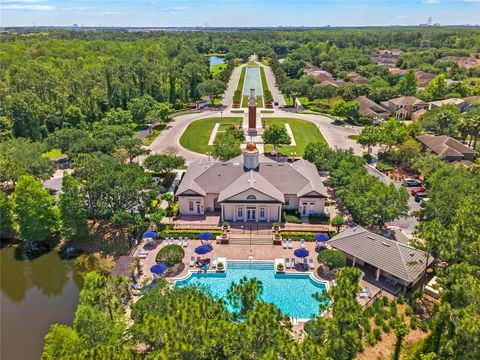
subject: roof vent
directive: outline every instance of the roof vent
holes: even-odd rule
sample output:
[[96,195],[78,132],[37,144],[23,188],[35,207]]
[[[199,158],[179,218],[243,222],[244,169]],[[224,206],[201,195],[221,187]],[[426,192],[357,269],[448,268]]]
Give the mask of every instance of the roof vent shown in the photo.
[[388,247],[390,246],[390,244],[386,242],[383,242],[382,240],[382,244]]
[[370,239],[374,240],[376,239],[372,236],[368,235],[366,236]]

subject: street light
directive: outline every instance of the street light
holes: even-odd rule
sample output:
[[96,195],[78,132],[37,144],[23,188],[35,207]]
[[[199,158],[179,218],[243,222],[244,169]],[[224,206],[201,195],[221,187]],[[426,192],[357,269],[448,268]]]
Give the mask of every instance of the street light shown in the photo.
[[223,110],[221,110],[221,119],[223,119]]

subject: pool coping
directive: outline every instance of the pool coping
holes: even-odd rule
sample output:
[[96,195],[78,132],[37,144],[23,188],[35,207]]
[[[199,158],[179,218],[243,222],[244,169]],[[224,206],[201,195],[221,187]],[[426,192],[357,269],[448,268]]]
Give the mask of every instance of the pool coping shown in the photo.
[[[301,273],[292,271],[285,271],[281,274],[296,275],[294,276],[306,275],[308,274],[312,281],[317,283],[324,284],[326,288],[325,291],[328,291],[330,288],[330,283],[328,280],[324,280],[318,279],[314,276],[314,272],[309,272],[311,271]],[[191,270],[189,269],[186,275],[182,276],[183,277],[172,278],[173,284],[175,285],[177,281],[181,281],[185,280],[193,274],[200,273],[196,270]],[[249,262],[266,263],[266,262],[274,264],[274,260],[231,260],[227,259],[227,262]],[[300,323],[304,323],[309,321],[313,319],[307,318],[295,318],[291,317],[290,319],[294,322]],[[216,270],[212,270],[208,269],[206,273],[223,273]],[[274,270],[275,274],[279,273]],[[322,314],[317,315],[322,317]],[[228,271],[228,265],[227,268]]]

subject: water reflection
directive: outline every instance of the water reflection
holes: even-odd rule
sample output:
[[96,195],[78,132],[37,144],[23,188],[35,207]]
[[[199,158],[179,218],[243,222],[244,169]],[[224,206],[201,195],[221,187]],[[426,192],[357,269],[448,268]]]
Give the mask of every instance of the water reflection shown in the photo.
[[40,358],[44,342],[44,338],[51,324],[56,323],[71,324],[78,301],[79,289],[80,282],[73,269],[71,261],[61,260],[55,251],[43,255],[32,261],[17,260],[14,255],[15,247],[9,246],[0,250],[0,300],[1,308],[0,325],[2,329],[0,342],[2,342],[0,359],[36,359]]

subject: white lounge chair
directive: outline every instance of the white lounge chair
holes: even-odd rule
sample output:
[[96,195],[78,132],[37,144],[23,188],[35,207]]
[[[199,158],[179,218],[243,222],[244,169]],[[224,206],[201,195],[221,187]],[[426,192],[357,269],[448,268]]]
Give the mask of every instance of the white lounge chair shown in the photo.
[[193,267],[195,264],[195,257],[193,256],[192,255],[189,263],[189,267]]
[[296,268],[296,265],[295,258],[291,258],[291,268],[294,269]]
[[291,269],[290,258],[287,257],[285,260],[285,265],[286,269]]
[[309,258],[308,262],[309,268],[310,269],[312,269],[313,271],[314,267],[314,262],[312,258]]
[[199,256],[197,256],[196,261],[196,263],[200,263],[201,259],[201,257]]
[[217,257],[215,257],[212,259],[211,266],[212,268],[216,268],[217,266],[218,261]]
[[149,252],[147,251],[140,251],[137,256],[141,259],[145,259],[148,255]]
[[310,269],[309,268],[309,266],[306,258],[304,258],[303,261],[303,268],[306,270]]
[[282,240],[282,247],[283,249],[287,249],[287,241],[286,240]]
[[300,247],[303,248],[305,247],[305,241],[306,240],[302,239],[300,241]]
[[287,243],[288,247],[288,249],[293,249],[293,244],[291,239],[288,239]]
[[184,238],[182,243],[183,245],[183,247],[187,247],[188,245],[188,238]]

